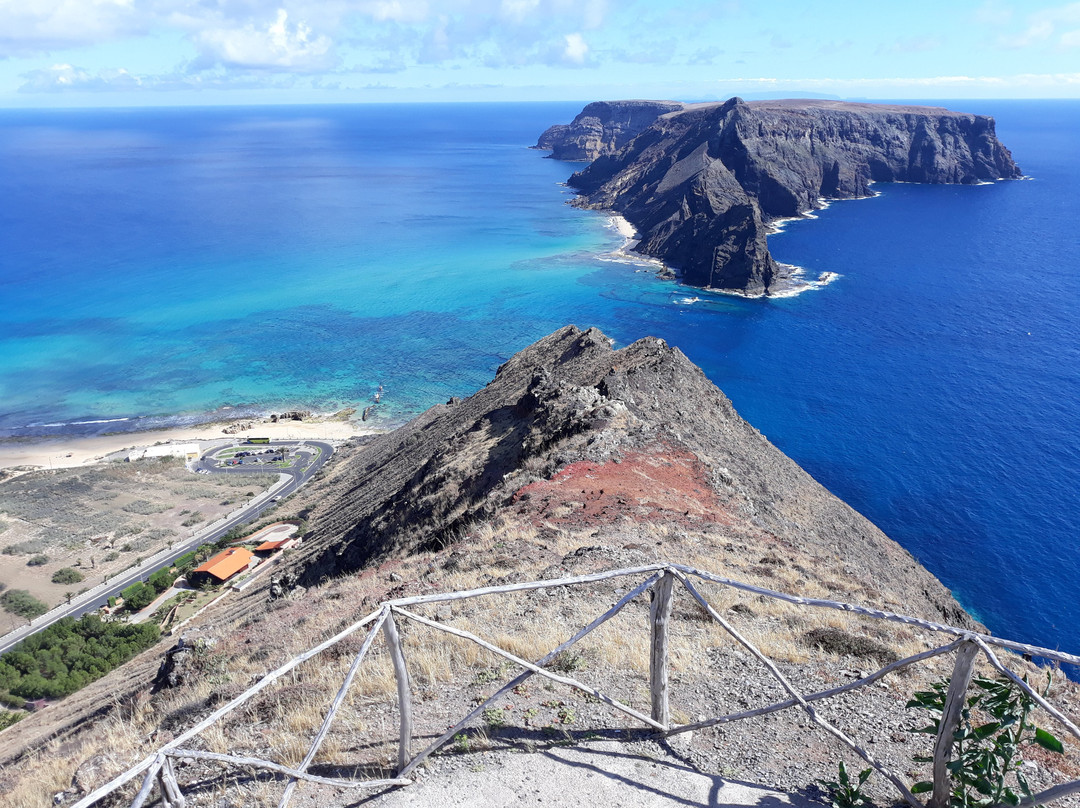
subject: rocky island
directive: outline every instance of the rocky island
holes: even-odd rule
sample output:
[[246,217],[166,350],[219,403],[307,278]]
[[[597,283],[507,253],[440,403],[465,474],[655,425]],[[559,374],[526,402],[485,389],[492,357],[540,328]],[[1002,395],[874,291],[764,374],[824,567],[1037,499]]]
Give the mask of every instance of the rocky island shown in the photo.
[[614,211],[625,217],[640,234],[635,249],[676,269],[685,283],[752,296],[766,296],[784,289],[792,271],[771,258],[766,241],[771,223],[819,209],[826,200],[868,197],[874,182],[903,182],[973,184],[1022,176],[1008,149],[996,138],[994,118],[923,106],[905,106],[818,100],[745,101],[735,97],[723,103],[679,104],[673,102],[633,101],[589,104],[569,125],[551,127],[536,144],[560,159],[593,161],[567,181],[581,194],[574,203],[585,208]]

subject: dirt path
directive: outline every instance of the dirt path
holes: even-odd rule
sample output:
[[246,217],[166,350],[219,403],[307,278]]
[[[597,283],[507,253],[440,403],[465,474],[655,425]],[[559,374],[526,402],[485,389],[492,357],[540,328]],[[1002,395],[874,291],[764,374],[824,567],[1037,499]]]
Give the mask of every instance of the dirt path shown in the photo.
[[625,744],[614,741],[600,741],[563,747],[553,747],[531,753],[495,752],[436,758],[411,786],[351,804],[391,808],[498,808],[563,805],[647,808],[681,808],[731,806],[757,806],[761,808],[821,808],[819,804],[802,795],[784,794],[764,787],[698,771],[680,759],[676,750],[648,741]]

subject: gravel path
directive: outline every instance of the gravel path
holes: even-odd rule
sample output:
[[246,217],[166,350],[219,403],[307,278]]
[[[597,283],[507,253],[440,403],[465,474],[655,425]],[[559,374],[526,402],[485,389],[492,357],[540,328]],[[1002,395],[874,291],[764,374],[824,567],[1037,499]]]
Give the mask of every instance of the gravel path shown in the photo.
[[551,747],[534,753],[490,752],[469,756],[468,762],[438,760],[409,787],[373,797],[357,804],[393,808],[501,808],[505,806],[633,806],[637,808],[665,808],[699,806],[745,806],[809,808],[821,806],[805,797],[781,793],[757,785],[700,772],[681,760],[676,751],[652,742],[625,743],[600,741],[563,747]]

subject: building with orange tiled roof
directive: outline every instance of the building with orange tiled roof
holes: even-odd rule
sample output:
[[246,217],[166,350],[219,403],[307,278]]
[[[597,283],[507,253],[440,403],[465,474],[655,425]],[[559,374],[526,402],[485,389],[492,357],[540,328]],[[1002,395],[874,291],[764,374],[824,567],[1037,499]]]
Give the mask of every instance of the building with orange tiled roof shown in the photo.
[[291,536],[283,539],[266,541],[255,548],[255,553],[264,552],[273,552],[282,549],[288,549],[294,546],[298,543],[298,538]]
[[252,552],[242,547],[236,547],[227,549],[211,558],[192,571],[190,579],[193,584],[208,579],[212,582],[225,582],[240,572],[249,569],[257,560]]

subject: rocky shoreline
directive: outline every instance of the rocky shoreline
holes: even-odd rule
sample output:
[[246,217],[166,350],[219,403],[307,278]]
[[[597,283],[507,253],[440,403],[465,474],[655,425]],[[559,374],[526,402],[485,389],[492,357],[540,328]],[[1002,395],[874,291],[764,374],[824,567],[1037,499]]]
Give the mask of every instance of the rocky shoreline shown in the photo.
[[775,222],[806,215],[830,200],[869,197],[873,182],[905,182],[970,185],[1023,176],[1007,148],[997,140],[993,118],[930,107],[804,100],[746,102],[735,97],[724,103],[684,105],[673,102],[633,101],[589,104],[569,125],[554,126],[542,134],[536,146],[561,159],[593,161],[567,181],[580,195],[573,203],[584,208],[615,211],[626,218],[642,236],[635,249],[676,269],[686,284],[753,296],[769,296],[791,288],[792,269],[773,260],[765,240]]

